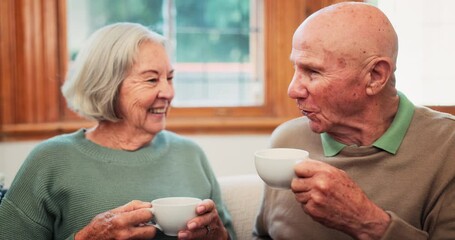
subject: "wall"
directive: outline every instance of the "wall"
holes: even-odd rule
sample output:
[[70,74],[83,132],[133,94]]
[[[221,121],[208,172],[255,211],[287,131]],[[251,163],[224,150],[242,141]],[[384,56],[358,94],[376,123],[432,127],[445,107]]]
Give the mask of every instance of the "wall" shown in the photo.
[[453,94],[455,87],[455,71],[453,71],[453,55],[455,51],[455,33],[454,29],[455,23],[455,14],[452,13],[455,6],[455,1],[437,0],[402,0],[398,1],[378,0],[379,6],[389,18],[393,25],[398,35],[399,43],[399,49],[396,74],[397,80],[397,88],[404,93],[414,104],[433,105],[442,105],[455,106],[455,94]]
[[[246,174],[255,174],[253,157],[253,153],[257,150],[268,146],[269,135],[190,135],[189,137],[198,143],[204,150],[217,176],[226,176]],[[34,141],[27,141],[25,142],[8,142],[0,143],[0,173],[5,174],[5,186],[9,187],[20,166],[28,154],[38,142]]]

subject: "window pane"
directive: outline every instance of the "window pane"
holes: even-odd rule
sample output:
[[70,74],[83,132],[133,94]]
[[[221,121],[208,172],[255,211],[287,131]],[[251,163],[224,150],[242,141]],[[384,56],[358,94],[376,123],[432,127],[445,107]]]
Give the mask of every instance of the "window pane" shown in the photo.
[[68,25],[70,54],[73,60],[84,40],[94,31],[100,27],[114,22],[127,21],[140,23],[166,36],[169,41],[169,51],[176,71],[175,78],[175,85],[176,95],[172,105],[178,107],[261,106],[264,102],[263,69],[262,0],[213,0],[209,1],[191,0],[99,0],[95,1],[85,0],[68,0]]
[[106,25],[117,22],[135,22],[140,23],[163,35],[163,17],[162,12],[163,4],[163,0],[98,0],[94,1],[88,0],[67,0],[68,43],[71,58],[73,61],[79,49],[89,35],[99,28]]

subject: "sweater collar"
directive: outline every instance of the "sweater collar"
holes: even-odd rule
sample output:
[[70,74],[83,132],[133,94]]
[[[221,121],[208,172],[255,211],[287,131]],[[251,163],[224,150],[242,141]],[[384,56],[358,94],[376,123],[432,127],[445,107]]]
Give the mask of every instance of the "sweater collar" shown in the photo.
[[89,156],[98,161],[117,164],[141,164],[159,159],[163,155],[169,150],[169,142],[167,138],[167,135],[165,130],[157,134],[151,142],[147,145],[135,151],[127,151],[107,148],[99,145],[85,138],[85,133],[86,129],[81,129],[74,133],[73,143],[76,148],[85,155]]

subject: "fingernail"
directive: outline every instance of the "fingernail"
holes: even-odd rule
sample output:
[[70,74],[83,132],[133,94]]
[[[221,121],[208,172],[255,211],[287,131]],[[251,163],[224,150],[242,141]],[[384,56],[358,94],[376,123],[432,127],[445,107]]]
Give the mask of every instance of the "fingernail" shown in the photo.
[[188,229],[191,230],[195,229],[197,226],[198,225],[194,222],[190,222],[188,225]]
[[182,232],[178,233],[179,240],[180,239],[186,239],[188,236],[189,235],[185,232]]
[[197,212],[200,213],[204,212],[205,210],[205,206],[198,206],[197,208]]

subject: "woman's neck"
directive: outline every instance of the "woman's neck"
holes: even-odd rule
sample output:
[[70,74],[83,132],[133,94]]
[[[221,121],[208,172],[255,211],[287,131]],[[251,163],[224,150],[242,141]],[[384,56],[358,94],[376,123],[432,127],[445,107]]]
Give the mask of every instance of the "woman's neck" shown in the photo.
[[85,134],[86,138],[93,142],[97,144],[108,148],[115,149],[130,151],[134,151],[139,149],[147,145],[151,142],[155,135],[151,134],[127,125],[122,122],[111,122],[101,121],[94,127],[87,130]]

